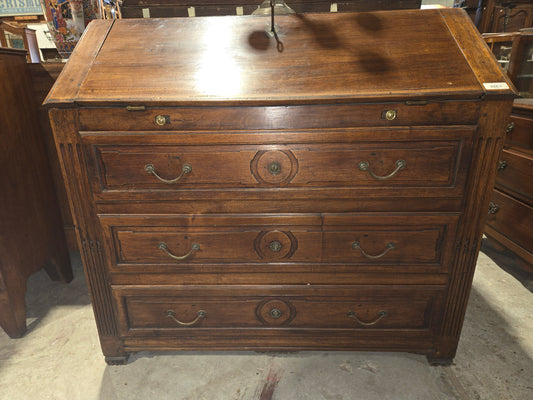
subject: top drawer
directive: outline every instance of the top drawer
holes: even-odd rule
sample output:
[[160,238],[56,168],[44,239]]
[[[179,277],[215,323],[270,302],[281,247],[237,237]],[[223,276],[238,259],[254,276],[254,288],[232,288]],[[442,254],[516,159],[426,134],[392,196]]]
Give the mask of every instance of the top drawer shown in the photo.
[[152,201],[196,199],[205,197],[255,199],[322,198],[399,197],[462,197],[471,155],[471,143],[474,127],[412,128],[363,128],[311,131],[234,131],[221,134],[206,132],[174,132],[133,134],[83,133],[83,141],[93,192],[97,201],[135,200]]
[[339,128],[365,126],[405,126],[428,125],[469,125],[477,123],[479,102],[473,101],[458,101],[454,102],[432,102],[425,104],[385,103],[379,104],[359,104],[257,107],[199,107],[155,108],[140,106],[141,110],[129,111],[126,107],[118,108],[83,108],[79,110],[80,130],[113,131],[194,130],[284,129]]

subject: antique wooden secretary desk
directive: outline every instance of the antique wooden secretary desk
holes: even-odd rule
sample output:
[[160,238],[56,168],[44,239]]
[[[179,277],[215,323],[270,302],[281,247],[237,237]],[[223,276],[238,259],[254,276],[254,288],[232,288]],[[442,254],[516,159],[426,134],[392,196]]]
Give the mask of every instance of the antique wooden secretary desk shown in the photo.
[[451,362],[457,348],[505,128],[515,91],[464,12],[451,9],[360,13],[305,14],[276,17],[283,51],[264,33],[270,18],[256,16],[102,21],[92,22],[45,102],[48,107],[77,230],[103,352],[109,364],[125,363],[128,353],[143,350],[183,350],[248,349],[252,350],[367,349],[424,353],[434,362]]

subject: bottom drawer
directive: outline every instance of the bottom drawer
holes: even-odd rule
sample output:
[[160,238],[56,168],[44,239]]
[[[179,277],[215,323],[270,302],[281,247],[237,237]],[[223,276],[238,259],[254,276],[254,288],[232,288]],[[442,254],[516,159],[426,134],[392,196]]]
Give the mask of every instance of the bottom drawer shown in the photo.
[[381,286],[363,287],[359,286],[327,287],[232,287],[228,286],[206,287],[160,287],[154,288],[123,286],[114,288],[114,294],[119,305],[119,316],[122,335],[172,335],[179,331],[194,330],[253,329],[304,330],[409,330],[428,331],[435,327],[441,312],[443,289],[439,287]]

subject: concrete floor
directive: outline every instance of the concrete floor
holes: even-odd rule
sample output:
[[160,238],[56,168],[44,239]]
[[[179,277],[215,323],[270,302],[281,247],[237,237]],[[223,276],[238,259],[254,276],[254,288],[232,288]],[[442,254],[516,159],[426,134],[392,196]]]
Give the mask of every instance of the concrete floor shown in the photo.
[[423,356],[401,353],[351,352],[304,352],[293,354],[259,354],[252,352],[176,352],[156,353],[144,352],[133,355],[126,366],[107,366],[101,354],[94,320],[79,255],[73,255],[75,280],[67,285],[50,281],[44,272],[36,273],[28,282],[27,304],[29,329],[24,338],[11,340],[0,329],[0,399],[75,400],[164,399],[185,400],[353,400],[403,400],[440,400],[449,399],[526,400],[533,399],[533,294],[517,279],[494,263],[487,253],[506,268],[512,268],[512,259],[495,255],[486,243],[479,259],[462,336],[454,366],[446,367],[430,367]]

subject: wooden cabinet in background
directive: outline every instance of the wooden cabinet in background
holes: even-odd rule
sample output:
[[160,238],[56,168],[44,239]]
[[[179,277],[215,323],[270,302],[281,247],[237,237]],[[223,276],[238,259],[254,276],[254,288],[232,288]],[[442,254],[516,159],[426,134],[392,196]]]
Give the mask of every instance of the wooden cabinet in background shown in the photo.
[[529,272],[533,272],[533,99],[520,99],[515,100],[510,120],[512,127],[506,139],[504,148],[499,161],[495,189],[491,200],[485,233],[498,250],[508,249],[518,256],[524,269]]
[[40,130],[37,109],[34,101],[31,80],[26,59],[26,51],[0,48],[0,239],[0,325],[10,337],[20,337],[26,330],[25,296],[26,290],[26,281],[29,276],[44,266],[47,273],[54,280],[70,281],[73,276],[53,183],[50,173],[47,156]]
[[485,39],[491,48],[501,65],[514,83],[522,97],[514,101],[508,132],[497,169],[496,183],[492,198],[485,232],[495,247],[501,250],[508,249],[518,256],[521,264],[526,271],[533,272],[533,33],[516,32],[507,34],[484,35]]
[[93,21],[47,98],[54,135],[72,209],[103,351],[109,363],[125,363],[130,352],[145,350],[339,350],[362,349],[421,352],[437,363],[450,363],[457,349],[494,178],[514,91],[464,11],[455,9],[356,13],[299,14],[277,17],[283,49],[264,33],[270,18],[255,16]]
[[533,27],[533,5],[531,0],[488,0],[484,7],[482,19],[478,29],[482,33],[515,32],[525,28]]
[[64,182],[59,162],[48,115],[48,111],[42,107],[42,103],[64,67],[65,63],[61,62],[46,62],[44,63],[38,63],[28,64],[33,90],[33,97],[35,101],[44,142],[47,150],[50,167],[58,201],[68,247],[70,251],[79,251],[77,243],[74,225],[69,205]]

